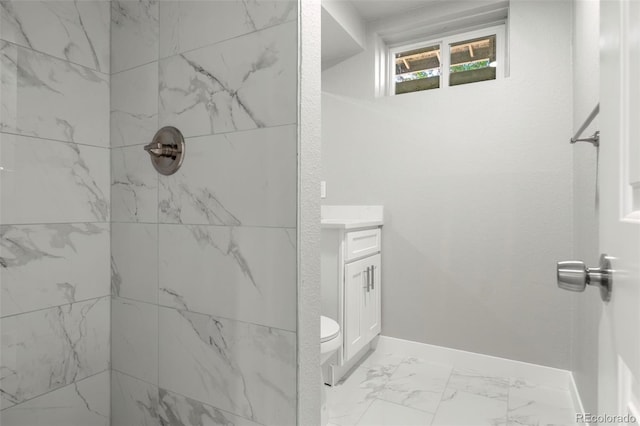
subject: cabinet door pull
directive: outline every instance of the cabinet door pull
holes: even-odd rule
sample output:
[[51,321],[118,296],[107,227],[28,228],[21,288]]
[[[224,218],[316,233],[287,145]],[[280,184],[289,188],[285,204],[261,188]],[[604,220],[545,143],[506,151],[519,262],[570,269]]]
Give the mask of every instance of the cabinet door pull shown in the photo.
[[373,264],[371,267],[371,289],[373,290],[375,289],[374,284],[375,279],[375,275],[374,271],[375,267]]
[[366,282],[366,286],[363,286],[363,288],[366,288],[368,293],[370,291],[369,286],[370,286],[369,279],[369,266],[368,268],[367,266],[366,271],[363,272],[363,278],[364,278]]

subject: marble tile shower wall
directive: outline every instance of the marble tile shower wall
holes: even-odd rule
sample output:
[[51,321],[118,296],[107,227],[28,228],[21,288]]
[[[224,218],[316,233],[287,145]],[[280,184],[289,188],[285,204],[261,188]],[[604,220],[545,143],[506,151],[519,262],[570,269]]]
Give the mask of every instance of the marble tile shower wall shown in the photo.
[[109,34],[110,5],[108,1],[69,2],[2,1],[0,5],[0,312],[1,343],[0,374],[1,422],[3,426],[109,425],[110,277],[109,258],[110,215],[109,76],[110,69]]
[[[297,4],[296,0],[148,1],[114,1],[111,5],[111,151],[112,261],[112,422],[113,426],[230,424],[241,425],[294,425],[296,414],[296,324]],[[183,166],[174,176],[158,176],[142,148],[160,126],[177,126],[186,138],[186,156]]]

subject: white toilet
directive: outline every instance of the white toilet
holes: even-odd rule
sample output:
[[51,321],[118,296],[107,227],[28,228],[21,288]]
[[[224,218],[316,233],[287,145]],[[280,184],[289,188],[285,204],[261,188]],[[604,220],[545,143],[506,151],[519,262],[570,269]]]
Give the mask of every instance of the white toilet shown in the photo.
[[342,341],[342,337],[340,327],[338,323],[332,319],[321,315],[321,361],[320,370],[322,394],[321,419],[321,425],[327,425],[329,420],[327,404],[326,403],[326,389],[322,369],[322,365],[341,347]]

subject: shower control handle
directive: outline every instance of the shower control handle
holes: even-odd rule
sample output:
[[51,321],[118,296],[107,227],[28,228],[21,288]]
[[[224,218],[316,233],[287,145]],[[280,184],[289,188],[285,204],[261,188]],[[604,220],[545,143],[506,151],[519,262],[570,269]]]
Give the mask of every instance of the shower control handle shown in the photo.
[[152,165],[158,172],[164,175],[170,175],[176,172],[182,164],[185,153],[185,142],[182,133],[175,127],[167,126],[160,129],[154,136],[151,143],[144,146],[144,150],[149,153]]
[[565,261],[557,262],[557,283],[558,287],[568,291],[583,292],[587,285],[592,285],[600,288],[602,301],[606,301],[610,300],[612,281],[612,273],[610,261],[606,255],[602,255],[600,259],[600,264],[598,268],[589,268],[581,261]]
[[154,141],[143,147],[145,148],[143,149],[150,154],[156,157],[163,157],[176,158],[179,153],[181,152],[178,146],[172,145],[164,145],[159,142]]

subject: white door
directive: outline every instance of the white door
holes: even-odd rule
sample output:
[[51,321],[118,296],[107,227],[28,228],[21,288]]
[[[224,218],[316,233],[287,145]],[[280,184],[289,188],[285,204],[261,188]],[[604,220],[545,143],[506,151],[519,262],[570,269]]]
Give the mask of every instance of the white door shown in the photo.
[[[633,414],[640,420],[640,313],[640,0],[602,0],[600,4],[601,41],[600,46],[600,118],[601,136],[599,153],[600,235],[600,251],[611,257],[613,274],[613,290],[610,302],[605,303],[599,329],[599,415],[620,415]],[[629,424],[624,421],[614,420],[614,424]]]

